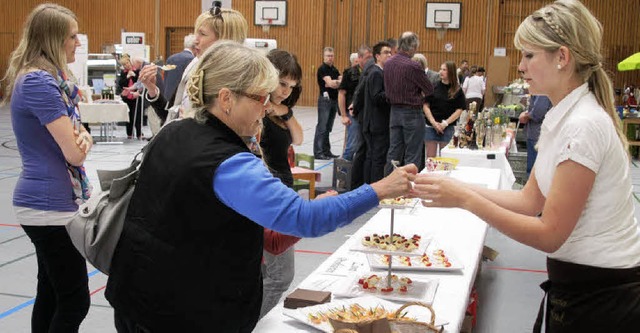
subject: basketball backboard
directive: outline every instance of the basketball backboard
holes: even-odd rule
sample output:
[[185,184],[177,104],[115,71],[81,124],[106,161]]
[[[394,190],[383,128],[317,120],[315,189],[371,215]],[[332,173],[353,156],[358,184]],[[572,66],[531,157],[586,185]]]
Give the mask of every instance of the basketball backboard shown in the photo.
[[461,9],[461,3],[446,3],[426,2],[426,28],[431,28],[435,29],[440,28],[442,24],[447,25],[447,29],[460,29]]
[[255,1],[254,22],[255,25],[261,25],[286,26],[286,15],[287,1],[281,0],[282,1],[269,0],[271,1],[260,0]]

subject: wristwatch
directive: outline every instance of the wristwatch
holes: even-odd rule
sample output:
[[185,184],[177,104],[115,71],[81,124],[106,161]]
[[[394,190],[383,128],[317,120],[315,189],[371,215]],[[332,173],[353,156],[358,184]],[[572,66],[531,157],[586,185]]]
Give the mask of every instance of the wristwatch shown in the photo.
[[293,110],[290,108],[288,108],[288,113],[284,115],[280,116],[281,119],[286,122],[287,121],[291,118],[293,117]]

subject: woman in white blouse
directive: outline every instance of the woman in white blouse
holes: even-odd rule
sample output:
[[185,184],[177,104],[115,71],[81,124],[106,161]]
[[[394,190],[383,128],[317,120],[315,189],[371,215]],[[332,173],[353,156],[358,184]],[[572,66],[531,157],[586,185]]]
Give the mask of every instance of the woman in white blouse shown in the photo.
[[528,182],[521,191],[493,191],[462,184],[450,178],[423,176],[416,179],[416,192],[421,198],[430,200],[425,206],[442,207],[461,207],[474,213],[506,235],[520,242],[548,253],[547,266],[550,279],[541,286],[547,292],[546,311],[539,313],[533,332],[539,332],[544,321],[545,332],[628,332],[637,330],[640,324],[640,232],[635,217],[626,141],[616,119],[612,84],[601,63],[602,26],[582,3],[574,0],[559,0],[533,13],[522,22],[513,41],[523,56],[518,69],[522,71],[532,93],[548,95],[553,105],[543,123],[538,148],[538,157]]

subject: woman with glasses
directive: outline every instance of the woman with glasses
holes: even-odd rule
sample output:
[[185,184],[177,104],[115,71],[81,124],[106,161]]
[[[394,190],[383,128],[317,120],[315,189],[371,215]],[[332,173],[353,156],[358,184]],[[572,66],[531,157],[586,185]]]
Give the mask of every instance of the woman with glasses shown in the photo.
[[258,320],[262,298],[262,281],[260,267],[263,250],[264,227],[297,237],[317,237],[335,230],[377,205],[380,199],[408,194],[417,169],[413,164],[399,169],[386,178],[371,185],[365,185],[348,194],[314,201],[306,201],[272,175],[261,159],[251,153],[243,138],[256,136],[262,127],[262,120],[270,107],[269,94],[278,86],[278,72],[264,55],[235,42],[219,41],[205,53],[190,79],[188,89],[195,117],[168,124],[149,145],[140,170],[140,174],[128,211],[123,231],[113,259],[106,295],[115,311],[118,332],[251,332]]
[[195,57],[185,69],[180,82],[174,93],[170,96],[164,96],[156,85],[156,78],[158,71],[158,66],[151,64],[144,67],[140,73],[140,80],[147,89],[145,96],[163,123],[170,120],[187,116],[190,109],[189,99],[185,90],[188,79],[195,68],[201,55],[218,40],[230,40],[242,43],[246,39],[248,27],[246,20],[241,13],[233,9],[221,8],[219,1],[215,1],[213,7],[199,15],[195,22],[194,31],[196,38],[194,45]]

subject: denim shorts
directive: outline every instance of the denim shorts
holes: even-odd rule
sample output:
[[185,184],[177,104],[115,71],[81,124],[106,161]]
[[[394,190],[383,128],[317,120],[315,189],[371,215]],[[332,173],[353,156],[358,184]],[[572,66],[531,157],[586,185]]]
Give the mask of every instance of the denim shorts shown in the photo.
[[454,124],[452,124],[445,129],[443,134],[439,134],[434,128],[428,125],[426,125],[426,127],[424,139],[426,141],[431,141],[444,142],[448,143],[452,139],[454,132]]

